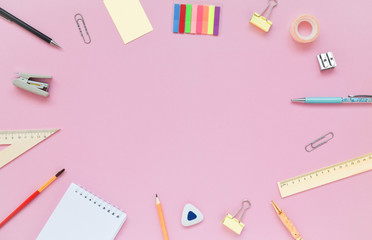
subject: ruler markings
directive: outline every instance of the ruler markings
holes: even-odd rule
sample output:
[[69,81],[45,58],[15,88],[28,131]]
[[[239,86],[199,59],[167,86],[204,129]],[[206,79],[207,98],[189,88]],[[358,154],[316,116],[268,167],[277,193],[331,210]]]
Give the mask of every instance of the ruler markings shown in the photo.
[[60,129],[49,129],[45,130],[26,130],[4,131],[0,131],[0,145],[11,145],[0,151],[0,168],[24,153],[58,131]]
[[348,177],[364,172],[368,171],[372,169],[372,153],[366,155],[349,160],[317,170],[292,178],[279,182],[278,181],[278,185],[282,198],[304,191],[326,184]]

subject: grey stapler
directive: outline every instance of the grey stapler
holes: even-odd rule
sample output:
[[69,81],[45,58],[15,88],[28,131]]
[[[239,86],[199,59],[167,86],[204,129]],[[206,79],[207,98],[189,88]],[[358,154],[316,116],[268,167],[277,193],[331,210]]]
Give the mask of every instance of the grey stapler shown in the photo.
[[45,97],[49,96],[49,91],[48,93],[49,88],[49,84],[48,83],[40,82],[32,80],[30,79],[50,79],[53,77],[51,76],[45,75],[31,74],[23,73],[19,73],[19,77],[13,80],[13,84],[18,87],[28,91]]

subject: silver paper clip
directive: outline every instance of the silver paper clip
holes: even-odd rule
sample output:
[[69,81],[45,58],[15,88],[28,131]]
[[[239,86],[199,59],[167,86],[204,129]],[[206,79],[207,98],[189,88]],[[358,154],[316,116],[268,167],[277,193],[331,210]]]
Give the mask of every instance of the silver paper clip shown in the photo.
[[19,73],[19,77],[13,80],[13,84],[18,87],[30,92],[46,97],[49,96],[49,91],[48,93],[49,88],[49,84],[47,83],[30,80],[35,78],[42,79],[51,79],[52,77],[53,76],[45,75],[31,74],[23,73]]
[[332,132],[328,132],[328,133],[324,135],[312,142],[305,146],[305,150],[308,152],[310,152],[323,145],[332,139],[333,139],[334,135],[334,133]]
[[[91,39],[86,26],[83,16],[79,13],[76,13],[74,17],[80,32],[83,39],[84,43],[89,44],[91,41]],[[83,33],[81,29],[81,27],[79,21],[82,23],[85,30],[86,34],[88,38],[88,40],[85,38]]]

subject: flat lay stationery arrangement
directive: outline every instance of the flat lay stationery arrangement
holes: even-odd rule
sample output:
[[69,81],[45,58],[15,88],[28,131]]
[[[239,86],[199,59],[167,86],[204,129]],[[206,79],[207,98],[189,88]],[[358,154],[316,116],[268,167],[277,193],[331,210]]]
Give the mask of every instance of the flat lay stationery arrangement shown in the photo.
[[[370,47],[372,32],[369,28],[371,0],[337,1],[255,0],[243,2],[216,0],[184,0],[162,1],[138,0],[78,0],[74,1],[0,0],[0,28],[1,32],[0,85],[2,107],[0,122],[0,194],[2,201],[0,212],[0,240],[89,240],[152,239],[164,240],[213,239],[219,240],[234,239],[332,239],[343,240],[371,238],[372,194],[368,187],[372,179],[372,103],[372,75]],[[350,13],[358,13],[358,21],[348,21]]]

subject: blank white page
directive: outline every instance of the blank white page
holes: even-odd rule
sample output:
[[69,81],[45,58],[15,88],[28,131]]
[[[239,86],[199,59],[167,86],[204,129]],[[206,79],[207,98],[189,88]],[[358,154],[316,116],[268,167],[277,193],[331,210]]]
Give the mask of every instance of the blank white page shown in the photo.
[[72,183],[66,192],[44,227],[36,240],[113,240],[116,236],[121,227],[125,221],[127,216],[125,213],[80,187],[73,183]]

